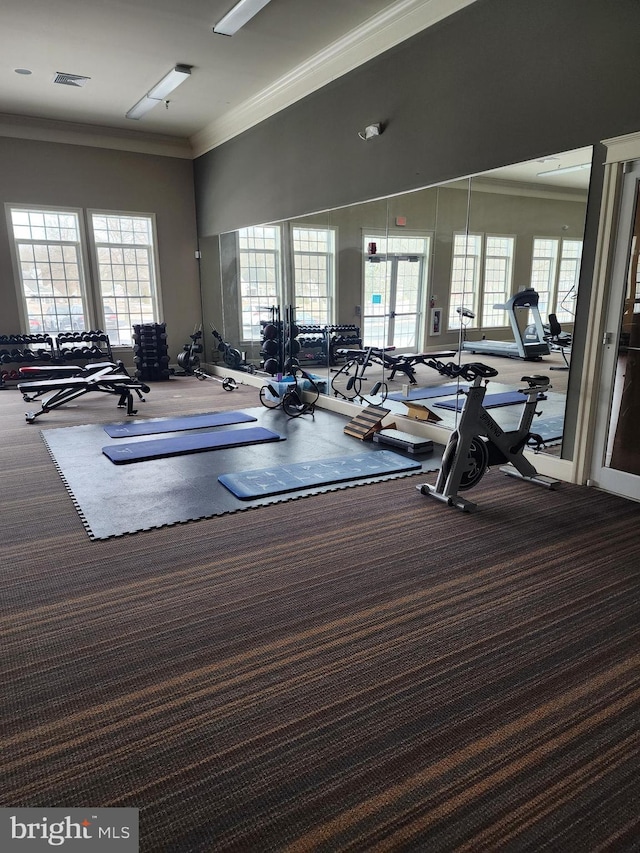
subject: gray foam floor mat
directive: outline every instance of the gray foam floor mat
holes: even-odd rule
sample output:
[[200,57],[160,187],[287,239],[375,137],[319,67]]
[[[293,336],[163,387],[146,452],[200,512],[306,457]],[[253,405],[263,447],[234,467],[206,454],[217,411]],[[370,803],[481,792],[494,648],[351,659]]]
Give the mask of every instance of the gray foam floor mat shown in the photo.
[[[98,540],[175,524],[193,521],[362,484],[415,474],[411,471],[316,487],[246,502],[239,500],[217,481],[218,475],[326,458],[385,449],[372,442],[362,442],[343,433],[349,418],[318,408],[313,418],[306,416],[290,419],[282,411],[260,407],[245,410],[257,418],[257,424],[285,436],[285,441],[222,449],[190,455],[145,461],[135,465],[115,466],[101,453],[106,440],[102,424],[42,430],[41,434],[91,539]],[[423,457],[423,473],[439,469],[443,447],[436,444],[433,454]],[[231,429],[243,429],[240,424]]]

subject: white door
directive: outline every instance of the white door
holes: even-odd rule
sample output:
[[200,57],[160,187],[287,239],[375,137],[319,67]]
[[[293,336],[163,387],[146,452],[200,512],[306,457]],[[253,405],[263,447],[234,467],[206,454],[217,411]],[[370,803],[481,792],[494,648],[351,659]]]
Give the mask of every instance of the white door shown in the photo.
[[374,241],[377,247],[377,254],[368,254],[364,273],[363,346],[394,347],[399,350],[415,350],[420,348],[425,286],[425,271],[428,267],[430,237],[376,237],[368,235],[363,239],[368,247]]
[[640,274],[638,260],[640,245],[640,160],[628,165],[623,181],[603,344],[603,354],[598,399],[594,451],[590,479],[595,486],[640,501]]

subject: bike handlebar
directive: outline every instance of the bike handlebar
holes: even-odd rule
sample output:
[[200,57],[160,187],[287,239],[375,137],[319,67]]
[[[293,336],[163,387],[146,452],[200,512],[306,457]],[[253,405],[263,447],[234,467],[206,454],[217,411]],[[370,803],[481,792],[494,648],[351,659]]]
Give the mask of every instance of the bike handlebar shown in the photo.
[[497,370],[485,364],[478,362],[458,365],[453,362],[449,362],[445,363],[435,359],[425,360],[425,364],[437,370],[440,374],[454,378],[461,377],[468,381],[472,381],[479,377],[482,378],[491,378],[499,375]]

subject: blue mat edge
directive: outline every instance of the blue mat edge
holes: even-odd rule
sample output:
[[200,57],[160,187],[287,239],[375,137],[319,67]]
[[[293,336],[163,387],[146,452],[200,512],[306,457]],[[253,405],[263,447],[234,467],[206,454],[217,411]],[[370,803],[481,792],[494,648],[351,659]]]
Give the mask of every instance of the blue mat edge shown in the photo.
[[[488,409],[520,404],[526,402],[526,397],[517,391],[508,391],[494,394],[487,394],[484,399],[483,406]],[[464,404],[464,398],[457,398],[456,400],[433,403],[434,407],[455,411],[456,409],[460,410]]]
[[[222,426],[241,423],[257,422],[257,418],[241,411],[232,411],[230,412],[216,412],[187,415],[175,418],[165,418],[106,424],[102,429],[112,438],[118,439],[125,438],[131,438],[143,435],[150,435],[181,431],[187,431],[191,429],[203,429],[209,427]],[[217,423],[203,424],[191,426],[178,426],[167,428],[167,425],[193,421],[207,417],[212,418],[222,418]],[[120,434],[114,434],[115,428],[130,427],[147,427],[164,426],[164,429],[148,429]]]
[[[202,452],[211,452],[217,450],[250,445],[256,443],[263,443],[286,440],[284,436],[264,427],[250,427],[242,430],[225,430],[195,435],[152,440],[147,442],[121,443],[103,446],[102,453],[115,465],[129,464]],[[244,436],[244,440],[236,440],[226,444],[188,448],[174,453],[169,450],[169,445],[178,442],[208,436],[212,438],[223,439],[225,435]],[[135,458],[114,458],[109,451],[116,451],[121,453],[128,447],[137,448],[139,453],[142,447],[154,452],[149,455],[145,455]],[[256,438],[256,432],[260,433],[266,437]]]
[[[378,477],[383,478],[406,472],[422,470],[422,463],[416,460],[409,459],[391,450],[382,450],[380,451],[368,451],[364,454],[355,454],[351,457],[355,459],[362,455],[377,455],[384,452],[385,457],[392,456],[403,462],[397,468],[364,475],[357,475],[353,477],[331,478],[321,482],[316,481],[305,485],[296,485],[267,493],[263,492],[247,494],[239,494],[233,487],[229,481],[233,482],[234,478],[251,474],[275,470],[286,466],[271,466],[266,468],[254,469],[227,474],[222,474],[218,476],[217,480],[237,498],[243,501],[247,501],[275,496],[292,492],[325,487],[341,483],[347,483],[361,480],[365,482]],[[318,462],[325,462],[351,459],[347,453],[339,456],[318,460]],[[308,465],[308,462],[300,462],[288,467]]]
[[[402,392],[395,392],[388,394],[386,398],[395,402],[416,401],[424,400],[453,395],[458,392],[458,385],[454,384],[439,386],[433,386],[433,388],[410,389],[409,396],[405,396]],[[468,385],[461,385],[459,390],[462,391],[468,390]],[[424,393],[431,391],[435,393]]]

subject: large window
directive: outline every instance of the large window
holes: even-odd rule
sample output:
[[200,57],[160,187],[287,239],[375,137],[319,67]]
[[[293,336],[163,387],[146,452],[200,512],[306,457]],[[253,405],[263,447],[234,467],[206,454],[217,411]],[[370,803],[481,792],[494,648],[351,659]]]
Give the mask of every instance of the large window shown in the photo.
[[504,311],[493,307],[505,303],[510,295],[512,287],[512,276],[515,239],[511,236],[456,233],[453,240],[453,251],[448,325],[449,331],[460,328],[460,314],[457,309],[463,307],[473,311],[475,319],[465,321],[469,326],[488,328],[506,325]]
[[295,318],[298,323],[327,325],[331,323],[335,275],[335,244],[334,233],[332,229],[293,225],[291,231],[294,290],[295,298]]
[[453,235],[453,251],[448,323],[449,330],[459,329],[460,323],[460,314],[457,309],[464,307],[476,313],[476,319],[467,322],[474,328],[478,323],[477,301],[480,285],[480,268],[482,240],[481,235],[458,233]]
[[18,272],[30,333],[57,333],[84,329],[86,325],[86,303],[84,267],[81,249],[80,219],[77,211],[57,211],[13,208],[10,212],[17,257]]
[[582,248],[583,244],[581,240],[563,240],[558,276],[558,281],[556,297],[555,312],[560,323],[566,323],[573,322],[575,314],[575,302],[577,295],[582,255]]
[[261,321],[269,318],[269,308],[279,303],[280,285],[280,226],[254,226],[242,229],[238,233],[238,247],[240,290],[240,304],[242,339],[246,341],[261,341]]
[[155,322],[157,316],[154,253],[154,224],[151,216],[92,213],[91,220],[97,264],[98,282],[102,315],[104,319],[104,329],[109,336],[112,344],[131,345],[132,325]]
[[560,240],[556,238],[534,238],[531,274],[531,286],[539,295],[538,307],[544,321],[550,313],[555,313],[560,324],[573,322],[575,299],[577,294],[582,252],[582,240]]
[[510,296],[512,283],[512,270],[515,239],[511,237],[487,235],[485,239],[485,251],[483,268],[484,274],[483,279],[481,320],[483,328],[497,327],[505,325],[505,310],[493,308],[497,304],[504,304]]
[[12,207],[10,211],[19,281],[28,326],[31,333],[47,332],[52,334],[101,328],[108,334],[113,345],[130,346],[133,323],[157,322],[158,316],[153,216],[93,212],[89,215],[90,239],[96,260],[96,278],[91,278],[85,259],[86,240],[84,235],[82,210],[31,209]]

